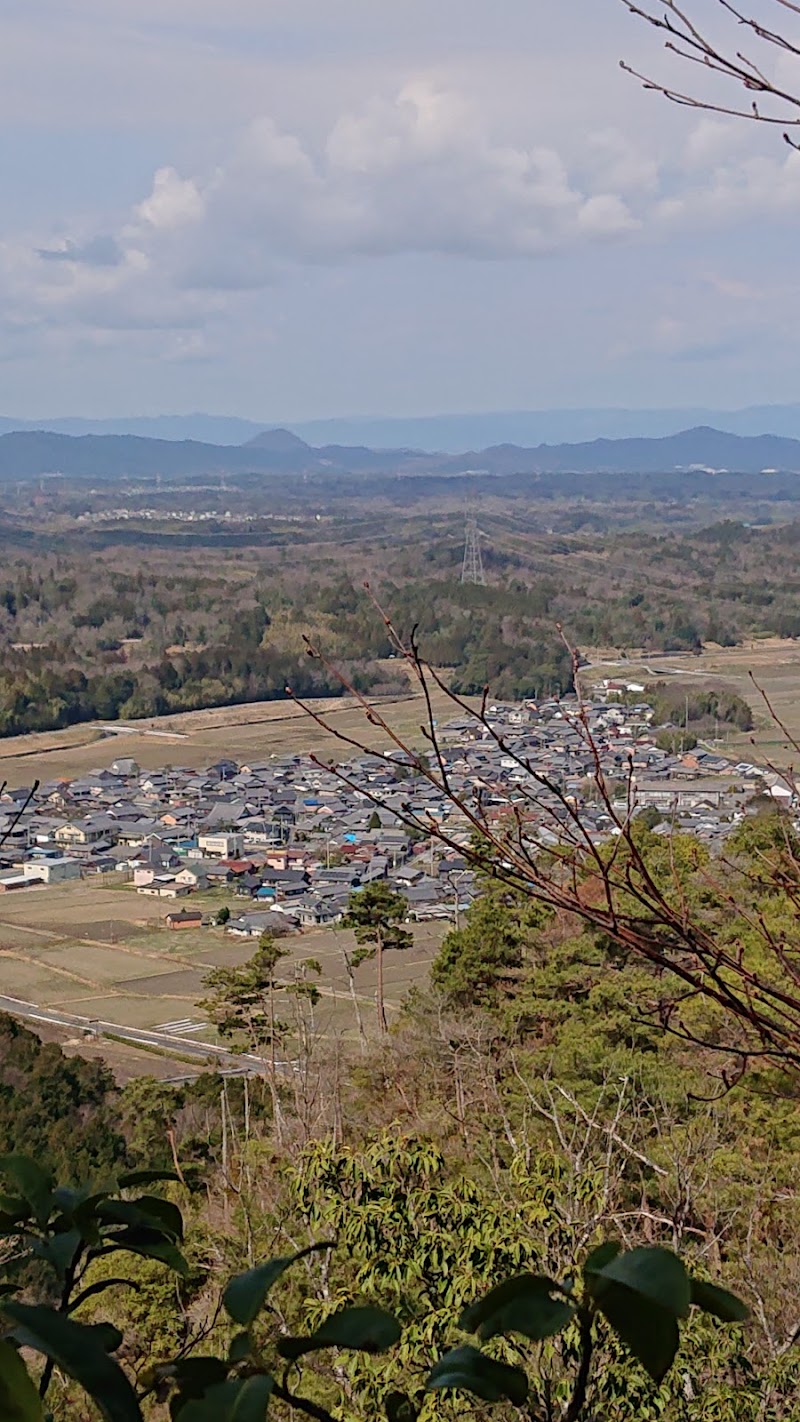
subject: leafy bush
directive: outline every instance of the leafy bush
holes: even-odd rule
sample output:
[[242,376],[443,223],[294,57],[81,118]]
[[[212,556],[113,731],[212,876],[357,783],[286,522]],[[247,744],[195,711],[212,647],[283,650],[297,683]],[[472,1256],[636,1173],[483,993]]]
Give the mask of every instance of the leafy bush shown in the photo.
[[[177,1178],[164,1172],[129,1172],[103,1188],[55,1187],[51,1176],[27,1156],[9,1155],[0,1160],[10,1193],[0,1196],[0,1231],[9,1244],[0,1289],[0,1402],[6,1422],[45,1422],[45,1404],[57,1370],[92,1400],[106,1422],[143,1422],[143,1404],[168,1404],[173,1422],[262,1422],[273,1399],[319,1422],[330,1422],[334,1414],[314,1398],[293,1389],[304,1386],[303,1360],[331,1350],[374,1355],[400,1348],[404,1329],[395,1315],[371,1303],[348,1303],[332,1308],[309,1333],[275,1332],[271,1292],[293,1264],[336,1247],[327,1241],[260,1264],[231,1279],[221,1297],[229,1323],[226,1349],[212,1355],[185,1351],[170,1359],[153,1361],[134,1383],[119,1360],[125,1341],[113,1323],[84,1322],[75,1316],[82,1306],[114,1287],[136,1287],[126,1277],[93,1277],[92,1264],[113,1254],[129,1253],[158,1261],[180,1277],[190,1272],[180,1248],[184,1223],[178,1206],[162,1196],[139,1192],[156,1181]],[[526,1272],[500,1282],[472,1303],[453,1325],[463,1336],[418,1381],[410,1377],[406,1393],[393,1389],[382,1398],[386,1422],[415,1422],[428,1393],[465,1393],[484,1402],[525,1406],[529,1392],[529,1347],[568,1330],[577,1335],[574,1380],[561,1422],[576,1422],[585,1414],[597,1341],[610,1331],[658,1384],[676,1359],[680,1325],[695,1308],[725,1323],[742,1323],[748,1313],[735,1295],[690,1275],[676,1253],[660,1247],[641,1247],[626,1251],[615,1241],[605,1241],[586,1256],[577,1278],[561,1280]],[[30,1352],[43,1361],[31,1373],[25,1359]],[[37,1292],[45,1301],[28,1301]]]

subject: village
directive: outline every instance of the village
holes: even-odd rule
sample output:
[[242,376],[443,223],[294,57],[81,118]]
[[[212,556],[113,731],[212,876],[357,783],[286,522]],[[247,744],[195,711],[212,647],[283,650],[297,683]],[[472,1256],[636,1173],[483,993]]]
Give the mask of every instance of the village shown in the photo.
[[[641,686],[606,680],[579,706],[576,697],[487,706],[484,720],[466,715],[437,728],[451,796],[435,785],[403,751],[361,756],[327,769],[308,755],[271,755],[243,764],[225,757],[201,772],[173,767],[147,772],[125,756],[78,778],[4,790],[0,804],[0,893],[25,893],[46,887],[54,894],[68,880],[101,876],[150,899],[164,900],[163,924],[174,932],[215,922],[232,935],[258,938],[265,929],[294,933],[340,923],[353,891],[383,879],[406,899],[409,921],[440,920],[457,923],[476,893],[475,877],[462,853],[474,829],[463,807],[477,800],[489,824],[522,803],[528,835],[544,847],[555,845],[569,805],[579,810],[584,831],[598,844],[618,830],[596,786],[598,767],[613,799],[647,816],[655,833],[689,832],[716,850],[759,795],[792,808],[796,799],[794,783],[756,764],[734,760],[701,743],[686,753],[661,749],[653,709],[645,700],[628,705]],[[222,890],[218,914],[209,915],[208,892]],[[197,894],[204,895],[204,908],[191,904]]]

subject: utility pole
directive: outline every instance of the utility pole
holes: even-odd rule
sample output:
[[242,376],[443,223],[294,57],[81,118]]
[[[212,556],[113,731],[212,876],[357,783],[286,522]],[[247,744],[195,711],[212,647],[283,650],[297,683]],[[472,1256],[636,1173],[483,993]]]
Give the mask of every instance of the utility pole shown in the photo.
[[468,513],[466,520],[464,553],[462,565],[461,583],[486,586],[486,578],[482,560],[480,541],[480,532],[474,514]]
[[465,877],[469,871],[451,871],[446,875],[448,883],[453,892],[454,900],[454,926],[457,933],[460,929],[460,904],[459,881]]
[[229,1199],[228,1161],[228,1117],[226,1084],[223,1078],[220,1096],[221,1125],[222,1133],[222,1171],[224,1195],[223,1202],[225,1221],[228,1222]]

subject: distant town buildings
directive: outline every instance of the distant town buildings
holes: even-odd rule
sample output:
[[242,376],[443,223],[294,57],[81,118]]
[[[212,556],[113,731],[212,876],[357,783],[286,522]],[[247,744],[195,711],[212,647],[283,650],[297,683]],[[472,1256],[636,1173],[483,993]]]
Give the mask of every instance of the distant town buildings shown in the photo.
[[[0,799],[0,892],[58,891],[65,880],[111,872],[142,895],[174,902],[217,887],[227,892],[229,933],[256,938],[269,925],[297,931],[338,922],[353,891],[384,878],[407,897],[410,918],[455,920],[477,893],[474,877],[459,851],[473,832],[467,815],[400,754],[356,757],[340,767],[350,784],[302,755],[269,755],[267,742],[263,758],[242,764],[228,757],[203,770],[176,767],[144,772],[127,756],[76,778],[6,790]],[[617,831],[595,783],[598,768],[612,796],[663,816],[655,832],[687,831],[717,849],[758,793],[793,808],[797,800],[795,783],[759,765],[733,759],[701,744],[685,755],[662,749],[641,684],[613,681],[580,708],[575,699],[488,705],[485,724],[462,715],[439,727],[444,768],[457,799],[479,805],[490,823],[522,807],[526,832],[533,843],[557,844],[565,802],[579,809],[585,832],[599,843]],[[176,931],[203,923],[203,913],[189,904],[166,912],[165,925]],[[420,824],[437,824],[449,841],[410,831],[408,813]]]

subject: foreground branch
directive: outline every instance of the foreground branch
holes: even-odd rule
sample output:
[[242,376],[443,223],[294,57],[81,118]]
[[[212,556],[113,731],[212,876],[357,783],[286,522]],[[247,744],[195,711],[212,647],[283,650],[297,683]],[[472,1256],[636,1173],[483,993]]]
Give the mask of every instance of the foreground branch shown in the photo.
[[[730,0],[716,0],[720,10],[738,30],[745,29],[754,41],[758,59],[741,52],[731,35],[728,43],[720,43],[703,30],[693,18],[694,0],[659,0],[659,4],[620,0],[628,12],[665,36],[664,49],[686,62],[696,65],[756,97],[745,104],[717,102],[703,91],[679,89],[640,71],[622,60],[621,67],[650,90],[681,106],[743,119],[782,128],[785,141],[793,148],[800,148],[800,138],[790,131],[800,129],[800,94],[782,85],[769,71],[768,60],[781,56],[800,57],[800,23],[795,35],[770,26],[740,8]],[[800,17],[800,5],[793,0],[772,0],[788,20],[788,13]],[[765,110],[761,105],[764,100],[770,106]]]

